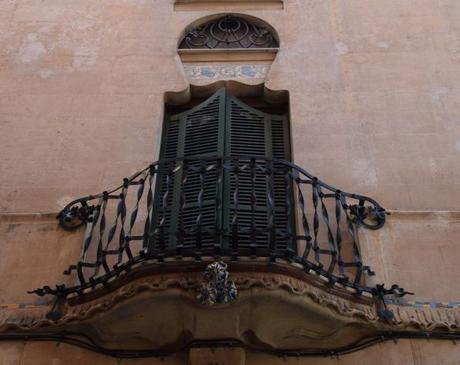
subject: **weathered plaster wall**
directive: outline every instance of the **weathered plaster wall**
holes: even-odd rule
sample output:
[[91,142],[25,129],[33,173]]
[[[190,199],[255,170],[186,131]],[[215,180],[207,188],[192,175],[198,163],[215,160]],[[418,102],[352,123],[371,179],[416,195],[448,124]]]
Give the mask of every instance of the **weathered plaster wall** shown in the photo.
[[458,280],[460,253],[459,245],[460,241],[460,214],[451,212],[400,212],[394,211],[389,217],[384,229],[376,231],[360,230],[360,241],[364,262],[368,263],[376,273],[375,277],[368,278],[370,283],[384,283],[388,285],[397,283],[416,295],[405,298],[412,301],[460,302],[460,284]]
[[[164,92],[184,90],[187,86],[175,49],[179,35],[185,26],[203,16],[226,11],[241,12],[262,18],[274,26],[281,37],[281,49],[269,73],[267,86],[272,89],[288,89],[290,94],[294,157],[296,162],[331,183],[344,189],[372,196],[388,208],[401,210],[458,211],[460,192],[460,4],[457,0],[326,0],[285,0],[284,8],[252,9],[235,5],[189,11],[174,11],[173,0],[1,0],[0,5],[0,213],[33,213],[57,211],[73,198],[104,190],[144,166],[158,155]],[[455,214],[395,216],[383,230],[362,237],[363,246],[380,276],[387,284],[396,282],[416,292],[419,299],[460,300],[457,276],[459,219]],[[39,302],[24,292],[46,283],[61,282],[61,271],[78,257],[80,232],[74,235],[58,230],[51,216],[37,219],[30,215],[20,218],[2,217],[0,254],[1,304]],[[448,343],[403,342],[400,346],[387,345],[343,358],[340,363],[378,363],[382,359],[391,364],[458,364],[458,348]],[[1,345],[0,363],[13,364],[66,363],[110,363],[114,361],[65,346],[14,343]],[[248,354],[248,363],[276,364],[283,360]],[[337,360],[308,360],[308,363],[331,364]],[[181,357],[166,363],[186,363]],[[307,362],[290,358],[289,363]]]
[[[459,27],[460,6],[456,0],[376,1],[286,0],[285,9],[247,10],[242,12],[263,18],[276,28],[281,38],[281,50],[271,70],[267,86],[274,89],[289,89],[291,96],[292,124],[295,161],[332,183],[346,189],[369,194],[379,199],[386,207],[401,209],[456,210],[460,196],[458,165],[460,160],[459,101]],[[58,210],[69,198],[105,189],[157,157],[164,92],[183,89],[187,86],[175,50],[179,35],[185,26],[199,18],[216,12],[212,7],[207,11],[173,11],[173,0],[34,1],[8,0],[0,3],[0,87],[2,178],[0,190],[2,212],[46,212]],[[219,9],[239,11],[238,4]]]
[[70,264],[78,261],[83,235],[83,230],[72,232],[65,231],[58,227],[54,215],[15,215],[10,216],[0,216],[0,307],[10,304],[42,305],[48,303],[53,298],[41,299],[34,295],[27,294],[27,291],[43,286],[44,282],[52,285],[60,283],[72,284],[68,277],[64,276],[63,272]]

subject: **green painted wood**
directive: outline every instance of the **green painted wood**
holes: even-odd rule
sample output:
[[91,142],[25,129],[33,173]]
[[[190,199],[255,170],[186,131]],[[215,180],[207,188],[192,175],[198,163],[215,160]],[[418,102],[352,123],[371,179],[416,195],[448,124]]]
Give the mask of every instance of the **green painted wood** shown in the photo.
[[[273,176],[271,180],[262,172],[255,172],[255,184],[251,180],[251,175],[248,171],[240,173],[238,188],[240,198],[237,207],[233,198],[236,188],[236,179],[234,174],[227,173],[225,178],[224,201],[224,229],[228,232],[232,233],[232,224],[233,218],[237,213],[239,230],[250,229],[253,225],[262,232],[257,235],[254,243],[249,234],[239,233],[238,238],[238,247],[249,247],[254,244],[259,248],[267,247],[270,234],[267,229],[269,210],[267,197],[270,184],[274,187],[274,199],[275,229],[285,229],[288,222],[286,211],[286,188],[283,174]],[[245,104],[233,96],[227,96],[226,127],[227,132],[226,147],[226,155],[249,155],[290,160],[289,130],[287,116],[264,113]],[[277,236],[276,243],[278,248],[285,248],[287,244],[284,238]],[[228,239],[223,242],[224,246],[232,245],[232,239]],[[254,214],[251,199],[253,195],[256,199]],[[293,218],[289,221],[294,222]]]
[[[225,105],[226,94],[225,89],[221,89],[203,103],[185,112],[170,116],[166,116],[163,131],[160,159],[203,157],[208,156],[222,156],[224,151]],[[167,190],[166,181],[166,171],[174,169],[177,165],[160,166],[158,178],[160,183],[156,187],[154,203],[154,214],[153,225],[157,227],[164,216],[167,220],[166,228],[167,233],[166,244],[169,249],[175,248],[177,244],[177,233],[182,224],[185,230],[193,229],[198,213],[197,195],[200,190],[201,184],[198,173],[189,173],[187,177],[187,183],[182,186],[183,169],[179,169],[173,176],[173,188],[168,196],[166,209],[163,208],[162,199]],[[205,192],[201,212],[204,222],[215,221],[216,217],[215,206],[215,200],[218,193],[217,179],[209,175],[206,179]],[[149,250],[155,250],[159,244],[159,240],[156,236],[149,244]],[[185,237],[180,243],[185,247],[194,245],[193,239]],[[210,245],[214,242],[208,238],[203,241],[203,245]],[[186,204],[181,208],[181,197],[184,193]]]
[[[162,138],[161,159],[202,157],[207,156],[223,156],[250,155],[290,160],[290,152],[288,120],[286,115],[275,115],[264,113],[245,104],[236,98],[227,94],[225,89],[221,89],[204,102],[186,112],[166,117]],[[256,202],[254,216],[250,202],[253,186],[249,172],[241,173],[239,182],[240,202],[236,208],[233,199],[236,181],[234,175],[225,170],[221,183],[215,173],[209,174],[206,178],[202,208],[202,225],[208,227],[217,227],[220,232],[218,239],[212,232],[202,233],[202,247],[209,247],[217,244],[227,248],[231,243],[229,237],[233,215],[237,213],[240,227],[249,228],[255,221],[257,228],[263,229],[268,217],[267,188],[269,183],[265,174],[257,172],[254,187]],[[163,209],[161,200],[166,190],[166,172],[175,166],[165,166],[160,169],[155,195],[155,211],[153,223],[156,227],[164,216],[166,217],[167,237],[167,247],[171,249],[179,245],[184,248],[196,246],[195,235],[185,236],[179,243],[176,234],[181,226],[188,230],[195,228],[199,211],[197,198],[201,185],[199,173],[188,173],[186,184],[182,185],[183,173],[181,169],[174,174],[171,192],[167,200],[167,208]],[[285,208],[286,197],[285,177],[281,174],[273,177],[271,182],[275,189],[275,228],[285,229],[288,219]],[[257,247],[266,247],[269,234],[266,232],[257,236],[256,243]],[[243,234],[239,234],[241,247],[249,247],[251,239]],[[277,237],[276,242],[281,249],[287,246],[286,239]],[[158,238],[150,241],[149,249],[153,250],[158,247]],[[181,208],[181,193],[185,198],[186,204]],[[222,205],[216,204],[216,199],[221,199]]]

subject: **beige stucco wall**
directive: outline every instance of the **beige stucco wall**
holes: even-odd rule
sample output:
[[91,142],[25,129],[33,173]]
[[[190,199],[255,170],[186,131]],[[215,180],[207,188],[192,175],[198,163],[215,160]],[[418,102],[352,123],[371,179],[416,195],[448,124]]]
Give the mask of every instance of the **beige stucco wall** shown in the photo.
[[360,240],[364,262],[368,263],[376,273],[375,277],[368,278],[370,283],[384,283],[388,285],[397,283],[416,294],[406,299],[417,301],[445,302],[454,301],[460,302],[460,283],[458,282],[460,253],[459,245],[460,241],[460,214],[451,212],[395,212],[390,215],[384,228],[378,231],[360,230]]
[[[281,40],[281,49],[268,75],[267,88],[289,90],[294,154],[294,161],[330,183],[343,189],[375,197],[386,208],[402,211],[425,211],[429,213],[394,215],[381,231],[363,234],[361,242],[380,279],[389,284],[396,282],[417,293],[416,299],[460,300],[458,277],[460,217],[456,213],[435,213],[460,210],[460,4],[457,0],[285,0],[284,9],[272,6],[210,5],[207,10],[174,11],[173,0],[1,0],[0,5],[0,210],[2,214],[0,232],[0,299],[2,304],[39,302],[24,292],[43,284],[61,282],[63,269],[79,255],[79,233],[71,234],[57,229],[52,215],[36,216],[37,213],[55,213],[73,198],[105,190],[158,157],[164,92],[184,90],[187,86],[176,51],[177,38],[188,24],[204,16],[226,11],[240,12],[262,18],[276,28]],[[0,343],[2,363],[50,363],[51,359],[57,363],[112,363],[66,346]],[[458,348],[447,344],[416,342],[383,345],[395,364],[439,364],[439,351],[445,354],[444,364],[458,364]],[[339,363],[380,363],[379,350],[366,350],[372,360]],[[248,362],[277,363],[277,359],[266,360],[257,355],[248,355]]]
[[[458,164],[460,158],[459,103],[459,4],[456,0],[378,1],[300,1],[286,0],[284,10],[243,10],[247,14],[262,18],[274,26],[281,38],[281,49],[268,77],[267,86],[273,89],[289,89],[291,96],[291,113],[295,161],[337,186],[375,196],[388,208],[401,209],[456,210],[460,199]],[[58,210],[68,198],[105,189],[157,157],[161,123],[164,92],[183,89],[187,86],[176,53],[177,38],[188,24],[215,11],[173,11],[173,0],[151,1],[120,0],[116,1],[18,1],[1,1],[0,21],[0,87],[2,178],[0,198],[2,212],[46,212]],[[238,11],[237,5],[227,9]]]

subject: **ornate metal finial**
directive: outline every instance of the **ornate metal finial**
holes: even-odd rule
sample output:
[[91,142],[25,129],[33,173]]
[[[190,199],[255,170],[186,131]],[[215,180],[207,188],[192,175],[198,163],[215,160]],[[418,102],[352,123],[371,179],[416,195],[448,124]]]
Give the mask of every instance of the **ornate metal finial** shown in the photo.
[[361,225],[367,228],[372,230],[376,230],[380,228],[385,224],[387,212],[382,207],[374,205],[369,205],[365,206],[362,200],[358,206],[358,204],[349,206],[350,214],[354,217],[356,222]]
[[204,273],[204,277],[207,283],[202,285],[197,296],[198,301],[202,304],[211,306],[220,303],[227,303],[236,300],[238,293],[235,283],[231,280],[229,280],[229,273],[227,270],[227,266],[228,265],[221,261],[219,262],[215,262],[207,266]]
[[59,221],[59,225],[64,229],[70,231],[74,230],[78,228],[87,223],[97,207],[90,205],[88,205],[86,201],[93,197],[87,197],[80,199],[76,200],[67,205],[56,217]]

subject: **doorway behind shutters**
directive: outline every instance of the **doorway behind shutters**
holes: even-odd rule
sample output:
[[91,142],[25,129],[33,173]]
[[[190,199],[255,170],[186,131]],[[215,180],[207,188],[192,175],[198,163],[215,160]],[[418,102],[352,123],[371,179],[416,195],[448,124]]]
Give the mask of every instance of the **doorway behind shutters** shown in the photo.
[[148,242],[149,250],[168,249],[179,251],[189,249],[203,254],[208,250],[227,252],[236,247],[240,253],[243,248],[260,254],[272,247],[284,250],[289,247],[295,250],[294,244],[289,242],[286,233],[295,231],[293,215],[291,190],[285,177],[285,165],[275,162],[280,159],[290,161],[290,140],[288,116],[286,111],[261,104],[253,99],[249,101],[260,108],[252,107],[227,92],[223,87],[206,100],[187,110],[178,113],[170,112],[166,115],[163,130],[159,169],[154,200],[154,215],[150,229],[151,238]]

